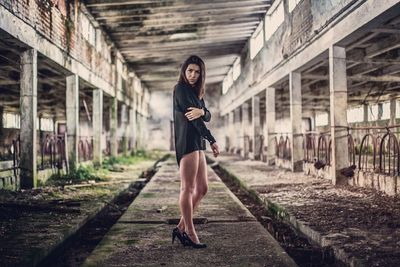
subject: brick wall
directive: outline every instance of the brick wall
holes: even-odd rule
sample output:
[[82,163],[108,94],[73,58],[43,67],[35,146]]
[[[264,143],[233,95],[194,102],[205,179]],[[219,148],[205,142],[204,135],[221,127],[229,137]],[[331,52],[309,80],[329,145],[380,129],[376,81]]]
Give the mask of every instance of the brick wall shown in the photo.
[[103,36],[99,35],[95,36],[100,44],[98,45],[99,51],[82,37],[79,20],[79,16],[76,16],[76,11],[80,9],[74,5],[74,1],[62,0],[0,0],[0,4],[16,16],[21,19],[35,29],[42,36],[64,51],[75,59],[83,64],[97,75],[106,81],[112,84],[111,65],[110,52],[105,41]]

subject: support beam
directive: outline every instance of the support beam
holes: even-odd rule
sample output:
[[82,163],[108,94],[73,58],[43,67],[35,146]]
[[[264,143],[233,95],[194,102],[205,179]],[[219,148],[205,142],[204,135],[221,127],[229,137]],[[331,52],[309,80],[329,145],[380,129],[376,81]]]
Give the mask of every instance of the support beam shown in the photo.
[[275,106],[276,101],[275,100],[275,93],[276,89],[272,87],[270,87],[266,89],[266,114],[267,136],[267,159],[268,165],[274,165],[275,163],[276,152],[275,135],[275,123],[276,119]]
[[118,112],[118,102],[117,97],[114,97],[111,104],[110,109],[110,136],[111,156],[115,158],[118,154],[118,140],[117,136],[118,120],[117,114]]
[[[129,122],[130,134],[129,136],[131,144],[131,150],[135,152],[136,150],[136,144],[135,146],[136,140],[136,111],[134,106],[129,109]],[[169,142],[173,142],[174,139],[170,139],[172,140]],[[171,150],[175,149],[172,146]],[[171,136],[171,138],[173,138],[172,134]],[[170,132],[172,133],[172,131]]]
[[249,110],[250,106],[249,103],[245,102],[244,102],[241,107],[242,113],[241,129],[241,133],[242,139],[241,137],[242,145],[243,149],[241,155],[242,157],[247,158],[249,154],[249,141],[248,143],[249,134],[248,130],[249,124]]
[[346,60],[345,48],[336,46],[332,46],[329,50],[329,60],[330,104],[331,128],[332,151],[331,170],[331,178],[334,185],[338,183],[341,168],[342,169],[348,167],[349,164],[348,159],[348,139],[346,126],[348,126],[347,117],[347,93]]
[[368,111],[369,105],[365,103],[363,105],[363,113],[364,111],[363,116],[363,122],[366,123],[368,122]]
[[301,91],[301,74],[296,72],[290,72],[289,77],[289,83],[290,105],[291,131],[291,135],[290,139],[291,143],[291,154],[292,152],[291,161],[291,167],[292,171],[302,171],[302,164],[303,156],[302,149],[303,151],[302,142],[302,114]]
[[228,113],[228,127],[227,131],[228,135],[228,143],[227,145],[229,149],[228,152],[230,152],[233,146],[234,148],[235,144],[235,128],[234,121],[234,111],[232,111]]
[[103,91],[100,89],[97,89],[93,90],[93,112],[92,116],[93,116],[92,120],[93,124],[93,163],[96,167],[96,165],[101,165],[102,163],[102,150],[103,152],[102,143],[103,118]]
[[395,125],[396,123],[396,109],[397,99],[395,98],[391,98],[390,101],[390,125]]
[[260,97],[258,96],[253,96],[252,99],[252,119],[253,139],[253,156],[255,160],[260,160],[261,139],[260,138],[262,133],[261,132],[260,111]]
[[124,104],[122,104],[121,109],[121,115],[120,113],[121,119],[121,130],[122,136],[121,134],[122,142],[122,152],[124,156],[127,156],[128,152],[128,140],[129,142],[128,135],[128,121],[127,106]]
[[241,129],[241,111],[240,107],[239,107],[234,110],[234,118],[235,124],[234,122],[235,128],[235,143],[236,149],[241,149]]
[[79,160],[78,156],[79,130],[79,75],[71,75],[66,78],[66,118],[67,136],[68,152],[68,156],[69,170],[73,171],[75,170]]
[[38,82],[37,77],[37,50],[31,49],[22,53],[21,57],[20,102],[20,112],[21,116],[20,120],[20,148],[21,152],[20,163],[20,183],[21,189],[27,189],[37,187],[37,134],[36,130],[37,126],[37,86]]
[[0,106],[0,140],[3,140],[4,136],[3,138],[4,132],[4,123],[3,118],[4,110],[3,106]]

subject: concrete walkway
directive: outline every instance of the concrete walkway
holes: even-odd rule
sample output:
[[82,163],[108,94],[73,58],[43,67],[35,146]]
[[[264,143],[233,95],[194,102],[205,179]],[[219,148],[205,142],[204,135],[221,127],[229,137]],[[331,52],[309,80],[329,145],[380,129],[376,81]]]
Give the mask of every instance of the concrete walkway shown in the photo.
[[[260,161],[245,160],[238,156],[225,154],[218,157],[219,167],[240,181],[242,185],[261,199],[271,211],[304,234],[313,242],[325,248],[332,248],[336,258],[350,266],[400,266],[400,199],[387,196],[371,189],[346,186],[333,186],[329,180],[315,178],[299,172],[295,173],[275,167],[271,167]],[[212,155],[208,157],[213,160]]]
[[207,243],[208,247],[204,249],[195,249],[182,246],[179,242],[171,245],[171,231],[178,221],[180,213],[178,203],[180,182],[178,168],[173,157],[164,163],[156,174],[146,186],[118,222],[111,229],[84,264],[86,266],[226,266],[297,266],[294,262],[235,196],[228,189],[216,175],[212,169],[208,166],[209,190],[195,215],[196,228],[201,242]]

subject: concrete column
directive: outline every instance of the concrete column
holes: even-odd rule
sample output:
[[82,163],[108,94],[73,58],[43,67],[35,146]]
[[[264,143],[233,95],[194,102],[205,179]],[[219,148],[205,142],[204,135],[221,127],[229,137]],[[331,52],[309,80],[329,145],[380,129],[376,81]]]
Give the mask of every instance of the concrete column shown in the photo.
[[333,46],[329,48],[329,71],[330,93],[331,138],[332,142],[331,180],[333,184],[337,184],[339,171],[349,165],[348,158],[348,140],[346,127],[348,126],[347,119],[347,87],[346,64],[346,59],[345,48],[341,47]]
[[266,115],[267,135],[265,141],[266,143],[267,141],[267,159],[268,165],[274,165],[275,163],[276,152],[275,133],[275,123],[276,119],[275,102],[275,88],[270,87],[266,89]]
[[241,117],[240,115],[241,111],[240,107],[239,107],[234,110],[234,118],[235,124],[234,122],[235,132],[234,130],[235,136],[235,145],[236,151],[235,151],[236,153],[237,149],[241,148]]
[[383,112],[383,103],[378,103],[378,110],[377,119],[378,121],[382,120]]
[[100,89],[96,89],[94,90],[93,91],[93,112],[92,116],[93,116],[92,120],[93,124],[93,161],[94,165],[101,165],[102,161],[102,149],[103,151],[102,142],[103,119],[103,91]]
[[20,165],[20,177],[21,189],[33,188],[37,186],[37,120],[37,50],[31,49],[22,53],[21,58],[20,91],[20,113],[21,117],[20,126],[20,148],[21,152]]
[[230,111],[228,115],[228,129],[227,134],[229,138],[229,153],[231,150],[231,148],[235,146],[235,127],[234,122],[235,124],[234,117],[234,111]]
[[0,140],[3,140],[4,128],[3,116],[4,112],[4,109],[1,105],[0,107]]
[[244,102],[241,106],[242,113],[241,132],[241,136],[242,136],[241,140],[243,149],[241,155],[243,157],[248,157],[249,151],[248,143],[246,141],[245,136],[249,134],[248,132],[249,120],[249,109],[250,107],[248,103],[246,102]]
[[261,133],[260,110],[260,97],[258,96],[253,96],[252,99],[252,119],[253,139],[253,156],[255,160],[260,160],[261,138],[260,140]]
[[79,133],[79,75],[71,75],[66,78],[66,120],[67,118],[66,124],[68,151],[68,156],[69,170],[74,171],[78,162],[78,155]]
[[117,112],[118,114],[118,101],[116,97],[114,97],[111,104],[110,109],[110,138],[111,156],[115,158],[118,154],[118,139],[117,135],[118,121]]
[[396,104],[397,102],[395,98],[391,98],[393,99],[390,99],[390,125],[395,125],[396,123]]
[[136,115],[137,117],[137,145],[138,149],[141,149],[142,148],[141,144],[142,146],[142,117],[140,113],[138,111]]
[[124,156],[127,156],[128,148],[128,131],[127,133],[128,125],[128,119],[127,108],[126,104],[122,104],[121,109],[121,115],[120,113],[121,119],[121,123],[122,137],[121,135],[122,141],[122,151]]
[[131,144],[131,150],[135,151],[136,149],[135,145],[136,135],[136,112],[134,107],[131,107],[129,110],[129,122],[130,134],[129,136]]
[[363,112],[364,112],[363,116],[363,120],[366,124],[368,121],[368,106],[369,108],[368,104],[363,104]]
[[291,167],[292,171],[302,171],[303,150],[302,141],[303,143],[302,132],[302,114],[301,91],[301,74],[294,72],[290,72],[289,76],[290,106],[291,130],[290,138],[291,146]]

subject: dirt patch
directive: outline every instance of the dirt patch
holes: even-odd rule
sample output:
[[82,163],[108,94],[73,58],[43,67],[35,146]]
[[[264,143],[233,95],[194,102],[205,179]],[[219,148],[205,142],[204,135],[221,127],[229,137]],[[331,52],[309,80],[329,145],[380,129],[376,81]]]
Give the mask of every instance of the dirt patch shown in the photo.
[[[360,264],[360,266],[400,266],[400,198],[388,196],[375,190],[366,188],[347,186],[333,186],[329,180],[315,178],[301,173],[295,173],[265,166],[260,162],[254,161],[248,167],[246,161],[229,162],[229,158],[219,160],[227,170],[241,180],[250,189],[256,191],[259,196],[298,220],[306,223],[309,228],[321,234],[325,244],[334,248],[335,252],[339,252],[346,257],[349,262]],[[258,164],[258,169],[253,167]]]
[[[343,264],[335,261],[332,250],[329,248],[322,248],[310,244],[306,238],[298,234],[295,230],[275,216],[265,208],[264,204],[260,202],[246,190],[241,187],[235,179],[218,166],[213,168],[213,169],[221,179],[246,207],[279,243],[285,250],[295,261],[300,266],[343,266]],[[282,187],[283,186],[277,183],[276,188]]]

